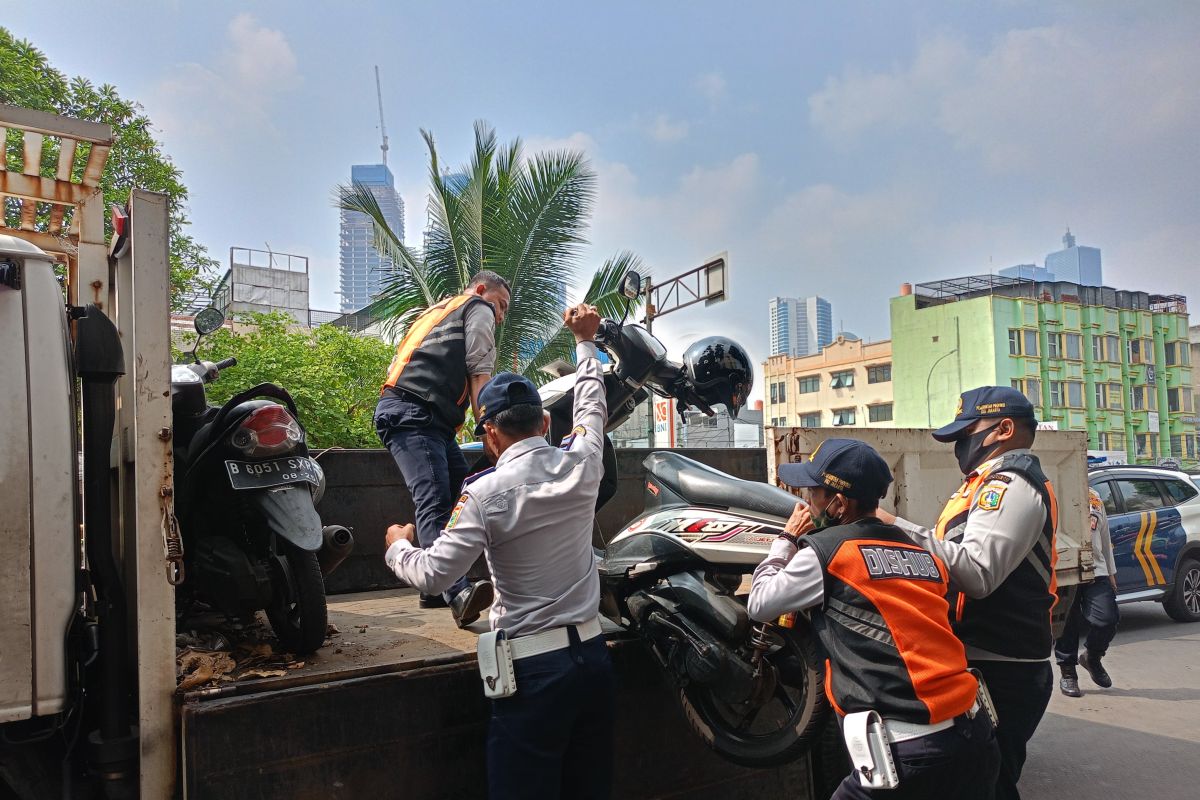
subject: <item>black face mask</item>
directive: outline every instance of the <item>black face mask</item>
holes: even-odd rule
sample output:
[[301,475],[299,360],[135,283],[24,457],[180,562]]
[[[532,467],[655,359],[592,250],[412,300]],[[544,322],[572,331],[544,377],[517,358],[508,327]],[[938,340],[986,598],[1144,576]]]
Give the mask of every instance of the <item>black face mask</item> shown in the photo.
[[987,437],[999,424],[993,426],[970,435],[956,440],[954,450],[957,461],[963,474],[967,475],[987,459],[988,454],[995,448],[995,444],[985,449],[983,442]]
[[837,498],[830,499],[830,501],[822,512],[813,516],[813,524],[815,530],[819,530],[839,524],[839,520],[835,519],[829,514],[829,510]]

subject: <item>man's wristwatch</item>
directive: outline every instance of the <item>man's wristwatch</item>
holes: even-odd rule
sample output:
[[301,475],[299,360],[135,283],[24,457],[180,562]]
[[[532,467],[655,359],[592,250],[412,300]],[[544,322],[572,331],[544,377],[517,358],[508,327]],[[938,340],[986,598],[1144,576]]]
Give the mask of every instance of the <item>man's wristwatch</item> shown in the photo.
[[798,536],[786,532],[779,534],[779,538],[789,541],[795,548],[800,549],[800,540]]

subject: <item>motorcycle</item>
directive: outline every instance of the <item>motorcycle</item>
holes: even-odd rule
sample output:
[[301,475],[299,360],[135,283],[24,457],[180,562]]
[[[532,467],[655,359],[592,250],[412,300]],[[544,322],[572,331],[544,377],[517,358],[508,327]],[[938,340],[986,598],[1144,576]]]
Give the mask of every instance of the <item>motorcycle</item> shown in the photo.
[[[220,407],[208,404],[204,387],[219,379],[223,371],[237,365],[234,357],[216,363],[197,360],[193,347],[191,363],[173,365],[171,378],[176,515],[181,525],[183,550],[181,599],[198,599],[235,618],[251,617],[263,609],[282,647],[302,655],[320,648],[328,632],[324,578],[348,556],[353,547],[352,533],[345,526],[323,526],[315,508],[325,488],[325,473],[307,449],[305,432],[293,399],[284,388],[265,382],[233,396]],[[210,306],[196,316],[197,343],[225,323],[224,313]]]
[[[798,500],[788,492],[765,484],[737,479],[671,451],[651,453],[646,459],[645,510],[596,553],[601,584],[601,614],[642,640],[675,684],[686,721],[709,747],[729,761],[752,767],[774,766],[796,758],[820,741],[829,711],[823,691],[824,668],[805,614],[792,614],[771,623],[756,624],[747,616],[743,585],[783,529]],[[650,392],[675,398],[681,411],[692,406],[712,416],[713,405],[724,404],[734,416],[748,395],[753,369],[737,344],[717,336],[691,346],[682,366],[669,360],[665,347],[644,328],[623,321],[603,320],[596,342],[612,359],[604,373],[609,414],[606,433],[621,425]],[[573,403],[574,374],[562,374],[542,388],[543,407],[551,414],[551,432],[569,430]],[[641,276],[630,272],[622,290],[630,300],[639,294]],[[712,370],[734,369],[743,382],[733,387]]]

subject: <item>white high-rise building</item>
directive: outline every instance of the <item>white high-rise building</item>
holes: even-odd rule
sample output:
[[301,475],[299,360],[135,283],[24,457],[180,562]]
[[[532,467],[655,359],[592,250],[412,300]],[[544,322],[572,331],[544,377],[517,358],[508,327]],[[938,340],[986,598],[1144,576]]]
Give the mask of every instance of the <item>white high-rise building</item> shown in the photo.
[[815,296],[803,298],[773,298],[769,301],[770,355],[785,355],[795,357],[814,355],[833,342],[832,307],[828,300]]

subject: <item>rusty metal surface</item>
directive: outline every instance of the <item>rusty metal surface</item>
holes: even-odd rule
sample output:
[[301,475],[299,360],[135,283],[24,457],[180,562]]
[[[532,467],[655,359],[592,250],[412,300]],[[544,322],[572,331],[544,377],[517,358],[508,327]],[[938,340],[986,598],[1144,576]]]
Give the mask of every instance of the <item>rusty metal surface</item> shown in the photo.
[[[185,799],[336,800],[370,797],[403,797],[407,800],[477,798],[486,796],[485,745],[488,710],[473,663],[320,683],[276,692],[189,702],[182,706]],[[671,690],[641,645],[626,643],[612,648],[620,685],[613,797],[635,800],[642,798],[786,798],[801,800],[810,796],[807,759],[771,771],[740,768],[712,755],[688,729]]]

